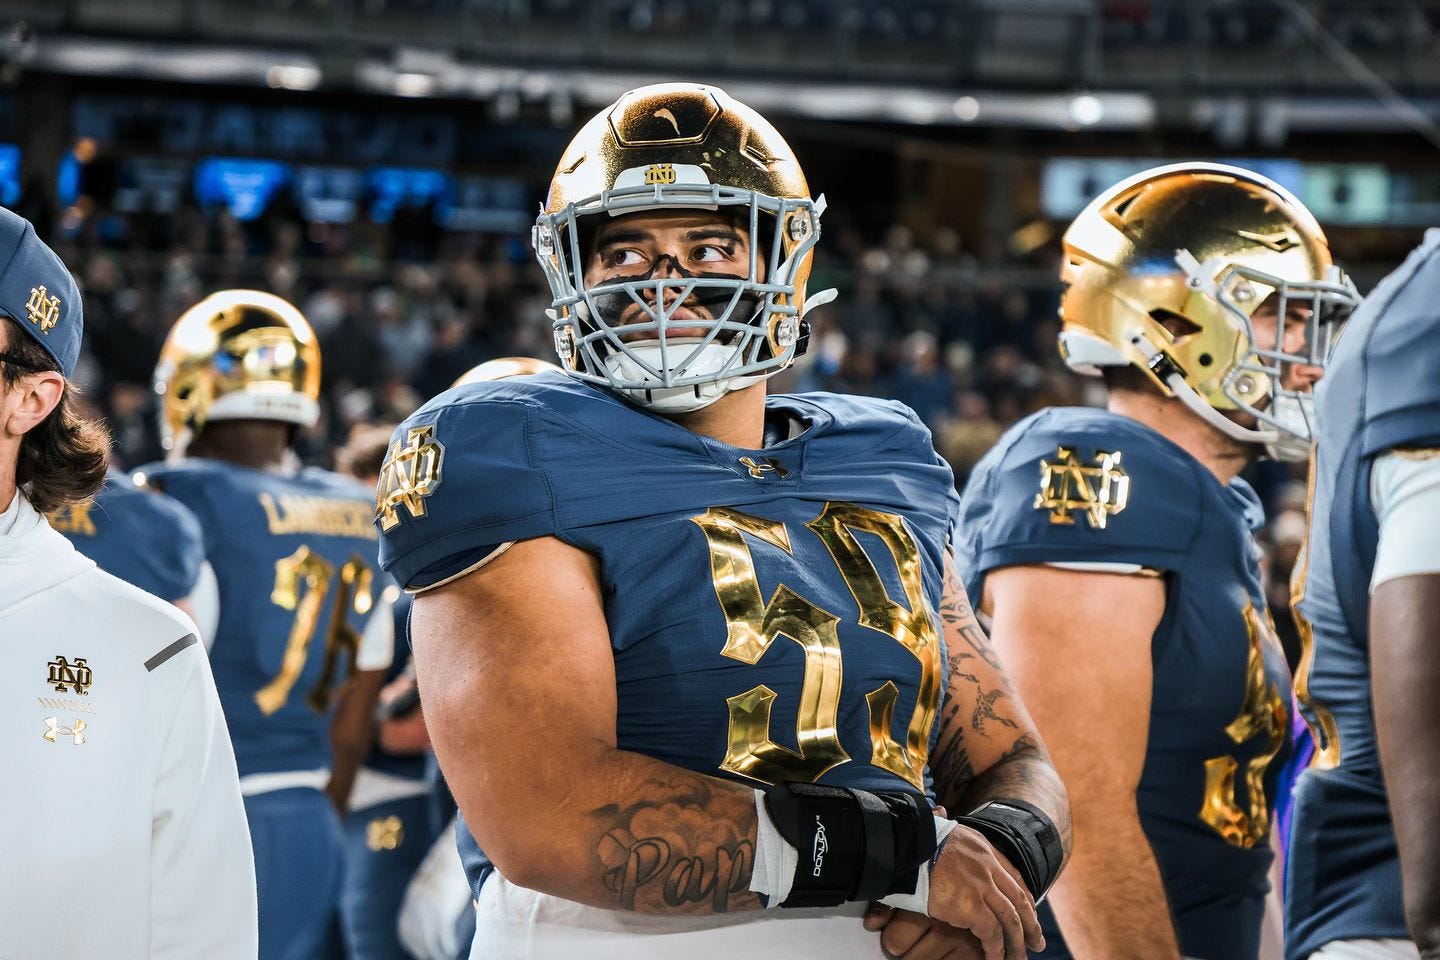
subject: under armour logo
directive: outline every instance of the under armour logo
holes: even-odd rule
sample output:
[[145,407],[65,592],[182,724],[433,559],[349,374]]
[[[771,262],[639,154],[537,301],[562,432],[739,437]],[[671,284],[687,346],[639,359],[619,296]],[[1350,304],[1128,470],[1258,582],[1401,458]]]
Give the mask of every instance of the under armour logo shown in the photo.
[[71,737],[75,745],[85,744],[86,740],[83,732],[87,727],[86,721],[82,719],[77,719],[73,727],[61,725],[56,717],[48,717],[44,720],[47,729],[42,737],[47,741],[55,744],[59,736]]
[[758,462],[750,457],[746,456],[739,459],[739,463],[747,468],[751,477],[757,479],[763,479],[768,474],[773,474],[779,479],[784,479],[788,477],[789,471],[770,458],[765,458]]
[[88,694],[88,689],[93,681],[93,674],[85,658],[76,658],[72,665],[65,656],[58,656],[48,663],[48,677],[47,682],[53,685],[56,692],[67,693],[72,686],[76,694],[83,696]]

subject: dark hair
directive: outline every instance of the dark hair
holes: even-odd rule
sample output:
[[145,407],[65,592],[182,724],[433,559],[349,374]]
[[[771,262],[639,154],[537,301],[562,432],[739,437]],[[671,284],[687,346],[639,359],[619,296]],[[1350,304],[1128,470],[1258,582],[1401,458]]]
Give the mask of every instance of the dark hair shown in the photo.
[[1149,375],[1134,364],[1124,366],[1106,366],[1101,368],[1101,375],[1108,392],[1124,391],[1136,393],[1150,393],[1158,396],[1163,394]]
[[[109,459],[109,435],[100,423],[82,418],[78,411],[78,388],[67,381],[57,407],[21,440],[15,479],[36,511],[46,513],[91,499],[102,487]],[[25,366],[0,359],[0,378],[6,390],[12,389],[27,373],[39,371],[60,371],[57,362],[10,317],[0,317],[6,331],[5,350]]]
[[357,478],[366,479],[379,475],[390,445],[390,439],[395,427],[386,425],[367,425],[353,428],[346,444],[335,452],[335,466],[338,471]]

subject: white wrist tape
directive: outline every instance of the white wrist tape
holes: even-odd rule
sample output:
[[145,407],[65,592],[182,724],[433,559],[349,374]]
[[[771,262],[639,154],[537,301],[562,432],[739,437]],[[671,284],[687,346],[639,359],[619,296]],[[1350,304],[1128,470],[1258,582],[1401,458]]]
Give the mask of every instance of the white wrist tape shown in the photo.
[[[897,893],[886,896],[880,901],[885,905],[900,909],[928,915],[928,901],[930,881],[930,867],[919,870],[915,892],[909,894]],[[936,836],[936,860],[947,836],[958,825],[955,821],[935,816]]]
[[793,882],[799,859],[798,851],[784,839],[774,825],[765,806],[765,791],[754,790],[757,818],[757,838],[750,890],[767,898],[767,908],[775,908],[788,898]]

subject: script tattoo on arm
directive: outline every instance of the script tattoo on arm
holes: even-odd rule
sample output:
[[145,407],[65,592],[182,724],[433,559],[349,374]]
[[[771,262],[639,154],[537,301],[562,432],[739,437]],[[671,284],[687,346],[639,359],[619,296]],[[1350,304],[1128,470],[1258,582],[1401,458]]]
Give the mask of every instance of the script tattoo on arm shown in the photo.
[[1067,855],[1071,844],[1070,810],[1063,784],[1006,674],[1004,666],[977,619],[953,565],[947,562],[941,613],[946,641],[950,679],[940,719],[941,732],[930,764],[937,797],[952,815],[965,813],[990,800],[1021,799],[1044,811],[1059,828]]
[[682,782],[652,778],[644,782],[635,801],[626,806],[608,805],[592,811],[589,817],[604,832],[594,853],[603,871],[603,885],[617,908],[649,913],[709,914],[761,907],[758,896],[748,890],[754,864],[754,830],[743,833],[735,825],[718,830],[718,824],[754,824],[753,793],[726,783]]

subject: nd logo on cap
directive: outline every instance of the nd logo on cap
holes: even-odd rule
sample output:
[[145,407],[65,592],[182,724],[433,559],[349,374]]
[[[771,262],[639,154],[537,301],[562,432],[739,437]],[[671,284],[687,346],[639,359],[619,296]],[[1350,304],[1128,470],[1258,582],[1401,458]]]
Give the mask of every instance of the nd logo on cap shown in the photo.
[[36,234],[31,223],[10,210],[0,207],[0,316],[9,319],[53,358],[64,377],[72,376],[79,357],[83,330],[83,305],[75,281],[61,260]]
[[26,305],[27,313],[30,323],[38,325],[42,333],[47,334],[59,323],[61,301],[58,296],[49,295],[46,286],[41,285],[32,289]]

